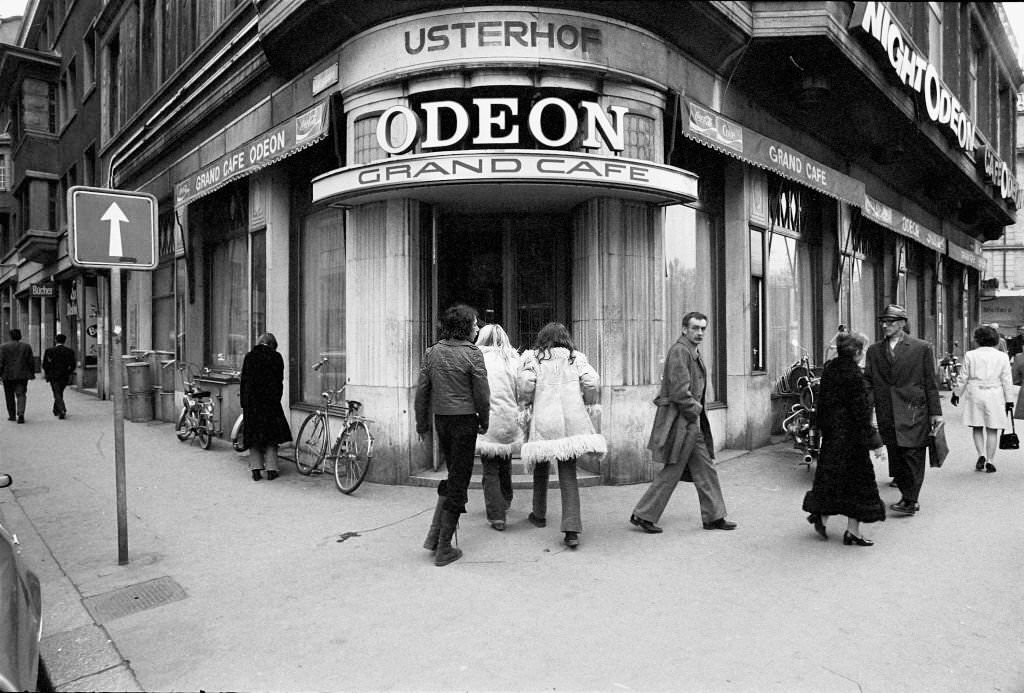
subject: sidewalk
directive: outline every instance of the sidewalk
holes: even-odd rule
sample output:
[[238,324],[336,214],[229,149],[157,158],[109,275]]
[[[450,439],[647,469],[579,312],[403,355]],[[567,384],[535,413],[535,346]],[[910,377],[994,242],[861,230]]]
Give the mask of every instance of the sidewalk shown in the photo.
[[[645,535],[629,525],[627,517],[646,485],[582,488],[584,532],[577,552],[562,547],[557,491],[550,491],[549,528],[536,530],[526,521],[530,492],[517,488],[507,532],[497,533],[485,523],[481,493],[474,490],[458,536],[466,557],[442,569],[420,547],[435,499],[433,488],[365,484],[351,497],[337,492],[331,479],[299,476],[286,461],[278,481],[252,483],[244,460],[220,439],[207,452],[176,440],[170,423],[125,423],[129,564],[118,567],[111,403],[68,391],[69,419],[52,418],[48,389],[40,379],[31,383],[26,425],[4,423],[0,467],[15,478],[13,488],[0,491],[0,511],[44,585],[44,656],[59,690],[284,690],[877,691],[1024,691],[1024,585],[1020,542],[1024,531],[1024,451],[1001,451],[996,474],[976,474],[970,437],[954,408],[947,411],[951,456],[942,470],[929,470],[919,515],[864,527],[876,547],[844,547],[840,517],[830,523],[831,542],[819,541],[799,507],[812,476],[785,443],[722,461],[719,473],[736,532],[703,531],[693,487],[681,485],[662,521],[664,535]],[[899,499],[880,474],[881,493],[888,503]]]

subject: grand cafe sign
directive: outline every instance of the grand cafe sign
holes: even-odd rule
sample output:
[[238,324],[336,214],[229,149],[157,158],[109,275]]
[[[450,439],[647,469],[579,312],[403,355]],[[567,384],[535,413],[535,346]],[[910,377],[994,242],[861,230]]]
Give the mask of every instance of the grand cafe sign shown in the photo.
[[[415,110],[406,106],[393,106],[380,116],[376,133],[379,146],[393,158],[341,169],[313,180],[314,201],[329,199],[339,203],[359,203],[384,195],[455,184],[460,185],[524,183],[607,188],[627,196],[659,203],[687,201],[696,198],[696,177],[678,168],[646,161],[559,150],[520,149],[526,134],[547,147],[564,147],[578,138],[584,148],[624,151],[626,106],[611,106],[605,111],[596,102],[582,101],[577,107],[558,97],[542,98],[522,113],[518,98],[473,98],[468,107],[456,101],[445,100],[423,103]],[[409,156],[405,154],[417,146],[424,152],[448,148],[444,151]],[[467,143],[488,149],[450,150]],[[441,121],[449,124],[442,132]]]

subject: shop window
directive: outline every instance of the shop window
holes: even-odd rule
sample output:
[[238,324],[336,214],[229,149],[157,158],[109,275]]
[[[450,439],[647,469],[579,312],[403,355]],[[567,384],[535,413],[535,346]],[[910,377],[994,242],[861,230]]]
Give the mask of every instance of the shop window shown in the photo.
[[813,283],[809,249],[807,245],[790,236],[779,233],[769,233],[767,259],[767,324],[768,372],[774,378],[785,374],[791,365],[806,354],[815,365],[821,359],[813,353],[814,319],[812,305]]
[[259,337],[267,331],[266,314],[266,230],[262,229],[251,234],[250,238],[251,254],[251,261],[250,274],[251,278],[250,299],[250,310],[252,323],[250,336],[252,344],[256,344]]
[[764,232],[759,229],[750,228],[750,296],[751,306],[750,310],[751,324],[751,367],[753,372],[764,372],[766,368],[766,331],[764,259]]
[[678,338],[682,328],[682,316],[694,310],[708,315],[709,322],[701,352],[707,371],[706,402],[724,401],[724,336],[726,327],[719,311],[723,270],[722,238],[719,217],[689,206],[675,205],[664,208],[664,246],[666,279],[665,342],[670,345]]
[[[298,354],[299,399],[309,404],[319,403],[321,391],[343,387],[346,380],[345,324],[345,268],[346,264],[344,211],[330,208],[317,211],[305,217],[300,240],[300,267],[299,336],[301,344]],[[325,358],[326,362],[317,372],[312,366]]]
[[[881,239],[885,236],[877,231],[877,227],[866,220],[855,210],[850,230],[846,232],[841,231],[837,240],[841,265],[839,310],[840,322],[852,330],[864,333],[871,340],[876,336],[876,320],[880,291],[878,284],[881,260],[885,252]],[[905,301],[906,287],[905,281],[898,290],[901,301]]]
[[174,352],[176,345],[175,307],[174,284],[174,266],[173,261],[168,261],[157,267],[153,274],[152,303],[152,344],[154,349],[158,350]]
[[205,285],[205,298],[204,365],[225,370],[240,369],[249,345],[250,321],[250,253],[248,227],[248,184],[243,180],[205,198],[190,210],[189,221],[193,239],[202,238]]

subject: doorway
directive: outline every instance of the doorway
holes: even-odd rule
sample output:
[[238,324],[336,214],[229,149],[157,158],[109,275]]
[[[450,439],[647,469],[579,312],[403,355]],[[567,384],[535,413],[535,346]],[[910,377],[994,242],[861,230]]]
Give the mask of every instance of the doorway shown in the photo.
[[532,347],[538,332],[547,322],[556,321],[570,326],[571,290],[570,264],[571,220],[567,214],[481,215],[441,214],[436,225],[436,315],[452,304],[464,303],[476,309],[483,323],[498,323],[506,330],[513,344],[522,349]]

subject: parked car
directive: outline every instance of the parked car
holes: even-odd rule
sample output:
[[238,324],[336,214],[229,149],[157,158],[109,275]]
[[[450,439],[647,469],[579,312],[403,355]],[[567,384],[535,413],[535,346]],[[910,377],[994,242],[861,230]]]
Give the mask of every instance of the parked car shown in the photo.
[[[53,688],[39,651],[41,632],[41,589],[38,577],[25,566],[17,537],[0,524],[0,691],[51,691]],[[10,475],[0,473],[0,488],[8,487],[13,483]]]

